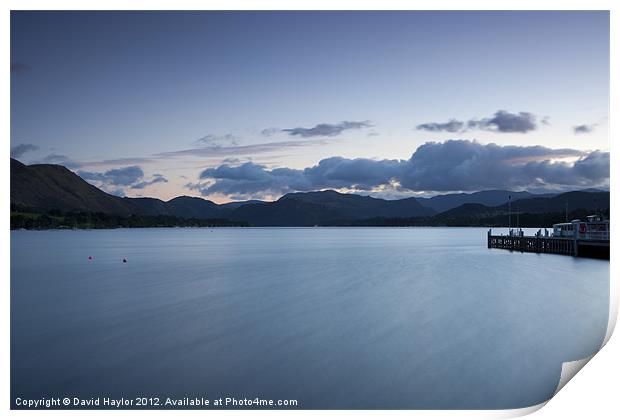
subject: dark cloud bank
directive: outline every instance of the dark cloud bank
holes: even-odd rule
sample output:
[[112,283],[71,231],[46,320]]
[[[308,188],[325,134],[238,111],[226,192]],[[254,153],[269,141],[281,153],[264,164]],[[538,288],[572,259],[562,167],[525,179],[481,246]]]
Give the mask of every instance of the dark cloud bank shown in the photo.
[[[417,125],[415,129],[424,131],[437,132],[449,132],[453,133],[476,129],[504,133],[525,133],[538,129],[537,117],[533,114],[528,112],[511,113],[503,110],[498,110],[492,117],[480,119],[471,119],[466,122],[452,119],[444,123],[431,122]],[[546,117],[541,119],[541,123],[548,124]]]
[[[249,162],[238,166],[226,164],[204,170],[200,175],[200,183],[187,185],[205,195],[215,194],[240,195],[282,194],[294,191],[306,191],[329,188],[343,188],[365,191],[384,186],[399,191],[473,191],[498,188],[517,189],[527,188],[588,187],[604,184],[609,180],[609,153],[598,151],[588,153],[571,149],[552,149],[540,146],[502,146],[495,144],[483,144],[467,140],[450,140],[443,142],[428,142],[419,147],[408,160],[397,160],[349,159],[341,157],[332,157],[321,160],[317,165],[302,170],[287,168],[268,169],[264,166]],[[575,162],[564,162],[560,158],[574,158]]]

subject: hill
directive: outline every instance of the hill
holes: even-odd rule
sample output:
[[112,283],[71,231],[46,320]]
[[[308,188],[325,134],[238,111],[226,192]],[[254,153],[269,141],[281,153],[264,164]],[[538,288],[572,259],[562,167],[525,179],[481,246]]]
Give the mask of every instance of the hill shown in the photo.
[[[511,203],[511,210],[521,212],[538,213],[564,211],[568,209],[569,212],[574,210],[581,209],[593,210],[600,209],[610,209],[610,193],[605,191],[600,191],[592,192],[584,190],[582,191],[575,191],[559,194],[552,197],[536,197],[517,200]],[[508,212],[508,203],[498,207],[504,211]]]
[[82,212],[99,213],[127,217],[132,215],[147,216],[166,216],[188,219],[227,219],[248,222],[255,226],[311,226],[331,221],[342,221],[375,217],[406,217],[429,216],[435,212],[420,205],[415,198],[410,198],[392,201],[352,194],[342,194],[335,191],[324,191],[287,194],[274,202],[264,202],[256,200],[228,203],[220,205],[201,198],[182,196],[166,201],[153,198],[121,198],[107,193],[88,183],[65,167],[58,165],[25,165],[11,158],[11,200],[12,208],[33,210],[39,212],[58,210],[62,212]]
[[492,207],[501,205],[507,202],[510,195],[512,200],[535,197],[537,195],[524,191],[517,192],[505,190],[488,190],[471,193],[462,193],[438,195],[431,198],[416,198],[424,206],[432,209],[437,213],[441,213],[451,209],[456,208],[464,204],[474,203]]
[[195,218],[200,219],[221,217],[224,213],[220,207],[215,203],[211,201],[196,197],[180,196],[167,201],[167,210],[170,214],[178,217]]
[[376,217],[405,217],[428,216],[434,212],[420,205],[414,197],[400,200],[386,200],[353,194],[344,194],[331,190],[314,192],[286,194],[277,201],[244,205],[236,209],[231,213],[230,218],[234,220],[245,220],[255,226],[310,226],[326,224],[331,224],[338,221],[346,221]]
[[107,193],[88,183],[71,171],[61,165],[25,165],[11,158],[11,209],[19,213],[20,226],[51,226],[55,223],[25,223],[31,218],[44,213],[51,217],[62,217],[66,220],[83,220],[73,225],[86,225],[94,220],[102,226],[126,226],[167,225],[192,220],[191,226],[204,225],[207,220],[213,225],[249,224],[253,226],[303,226],[326,225],[383,225],[408,226],[433,225],[466,226],[495,225],[504,223],[508,211],[507,198],[512,195],[511,212],[526,215],[533,225],[541,220],[558,222],[566,211],[580,216],[584,212],[609,209],[609,192],[596,190],[574,191],[556,195],[535,195],[528,192],[513,192],[502,190],[485,191],[468,194],[447,194],[425,199],[411,198],[387,200],[354,194],[344,194],[332,190],[290,193],[273,202],[266,202],[255,200],[218,204],[198,197],[180,196],[167,201],[154,198],[122,198]]
[[[600,191],[596,192],[574,191],[550,197],[534,197],[511,202],[510,211],[513,226],[530,227],[550,226],[555,223],[562,222],[566,219],[571,220],[577,218],[582,220],[589,214],[596,213],[609,214],[609,192]],[[492,207],[480,204],[468,203],[438,214],[433,217],[427,224],[454,226],[507,226],[509,209],[507,204]],[[421,222],[418,220],[411,222],[416,224]]]
[[89,184],[77,175],[63,166],[59,165],[44,164],[27,166],[16,160],[11,158],[11,205],[41,211],[47,211],[55,209],[63,211],[87,211],[128,216],[137,211],[130,203],[120,198],[102,191],[93,185]]

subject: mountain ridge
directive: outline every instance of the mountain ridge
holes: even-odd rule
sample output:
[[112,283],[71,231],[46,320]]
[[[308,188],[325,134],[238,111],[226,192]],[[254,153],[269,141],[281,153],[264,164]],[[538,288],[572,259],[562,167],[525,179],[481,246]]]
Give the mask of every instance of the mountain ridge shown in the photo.
[[148,197],[130,198],[111,195],[90,184],[64,166],[47,164],[26,165],[11,158],[11,209],[28,209],[40,212],[56,210],[67,212],[89,212],[128,217],[133,215],[146,216],[166,216],[187,219],[224,219],[246,222],[254,226],[304,226],[346,224],[353,220],[373,219],[434,218],[441,220],[455,218],[473,218],[508,213],[507,198],[511,197],[511,212],[543,213],[564,211],[568,203],[568,210],[583,209],[609,208],[609,192],[592,189],[556,194],[535,194],[525,191],[490,190],[471,193],[444,194],[428,198],[412,197],[394,200],[390,200],[355,194],[345,194],[332,190],[287,193],[274,202],[252,200],[219,204],[199,197],[179,196],[166,201]]

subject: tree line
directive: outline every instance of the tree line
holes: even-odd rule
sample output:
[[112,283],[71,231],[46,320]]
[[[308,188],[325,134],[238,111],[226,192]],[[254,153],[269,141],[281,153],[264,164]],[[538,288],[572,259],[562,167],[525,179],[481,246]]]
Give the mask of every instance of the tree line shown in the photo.
[[[386,227],[505,227],[509,224],[507,212],[504,214],[459,216],[444,216],[440,215],[423,217],[397,217],[393,218],[381,217],[360,220],[332,222],[324,224],[328,226]],[[511,223],[512,227],[531,228],[550,227],[554,224],[576,219],[585,220],[587,216],[593,214],[593,210],[579,209],[568,213],[562,212],[530,213],[521,213],[518,217],[513,213],[511,217]],[[607,210],[602,212],[602,216],[608,218],[610,212]]]
[[207,219],[187,218],[165,215],[138,215],[124,216],[112,215],[99,212],[65,212],[58,210],[42,212],[25,209],[12,208],[11,215],[11,229],[99,229],[122,228],[169,227],[246,227],[250,225],[246,222],[223,219]]

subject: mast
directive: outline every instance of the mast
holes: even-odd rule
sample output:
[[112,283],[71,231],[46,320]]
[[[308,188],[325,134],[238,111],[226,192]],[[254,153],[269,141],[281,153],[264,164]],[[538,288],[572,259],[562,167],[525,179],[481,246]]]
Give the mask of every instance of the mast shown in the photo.
[[509,224],[508,222],[509,231],[510,233],[511,225],[511,195],[509,195],[508,200],[508,218]]

